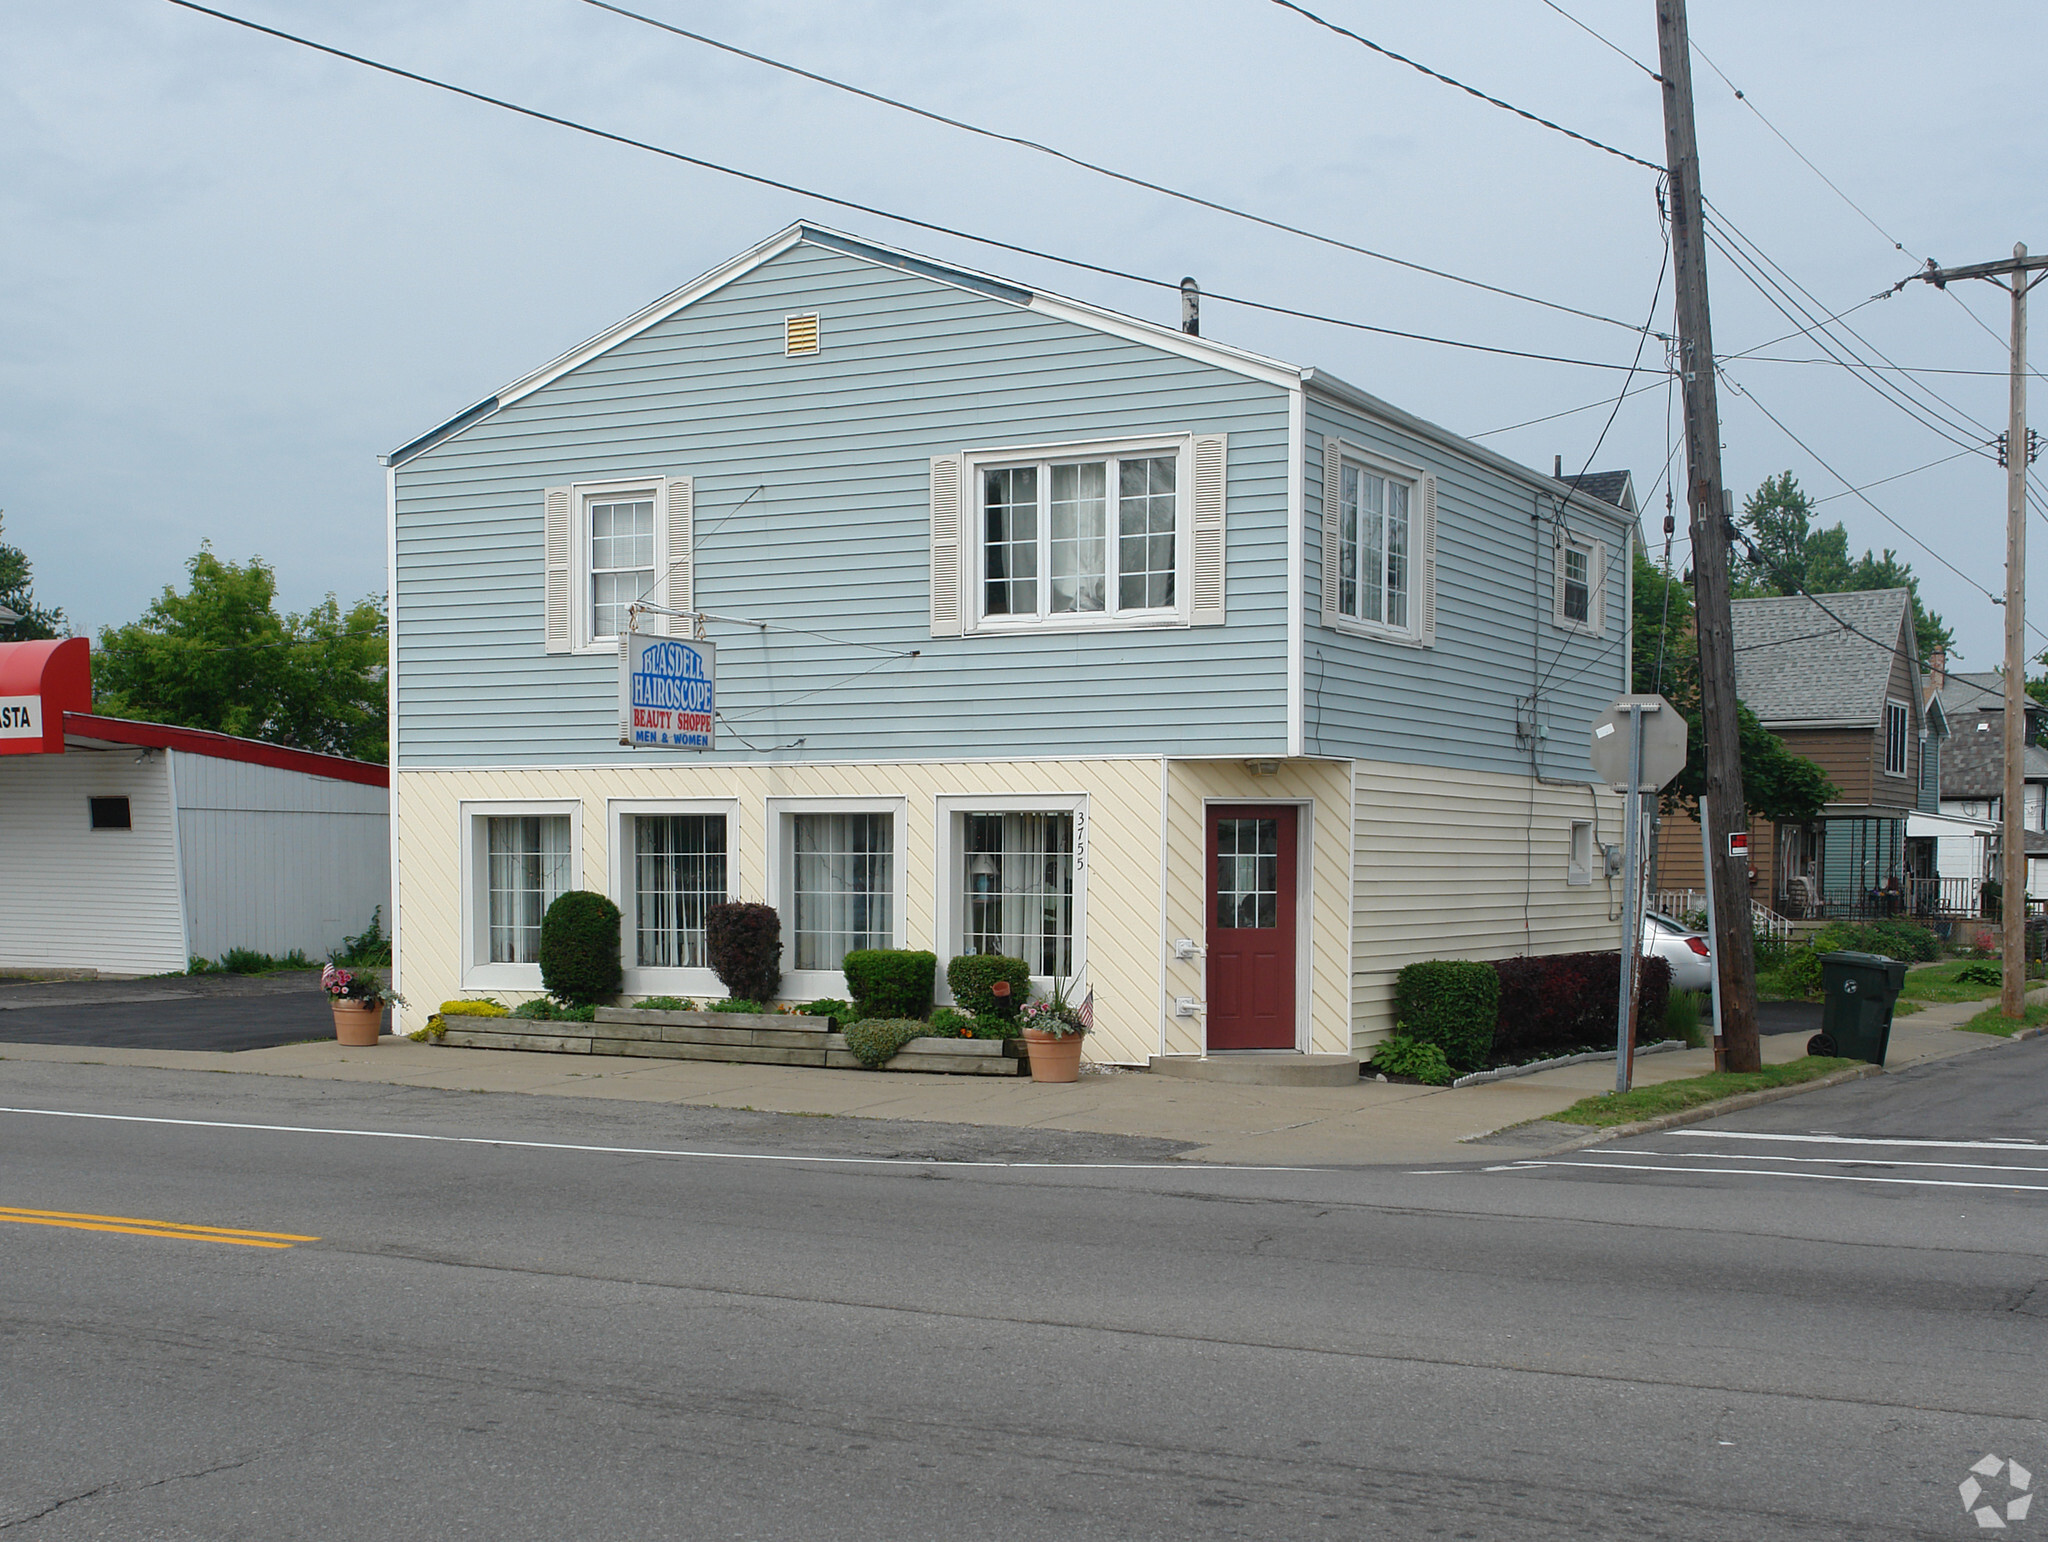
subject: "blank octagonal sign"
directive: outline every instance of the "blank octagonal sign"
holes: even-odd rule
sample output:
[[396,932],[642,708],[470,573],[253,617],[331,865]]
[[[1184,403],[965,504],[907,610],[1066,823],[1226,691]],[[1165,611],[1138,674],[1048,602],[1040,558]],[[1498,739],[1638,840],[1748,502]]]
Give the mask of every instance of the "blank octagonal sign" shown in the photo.
[[1623,696],[1593,723],[1590,742],[1590,762],[1602,781],[1619,790],[1626,790],[1630,757],[1630,705],[1639,703],[1657,710],[1643,712],[1643,752],[1640,787],[1645,791],[1660,789],[1683,769],[1687,761],[1687,724],[1681,713],[1666,699],[1657,695]]

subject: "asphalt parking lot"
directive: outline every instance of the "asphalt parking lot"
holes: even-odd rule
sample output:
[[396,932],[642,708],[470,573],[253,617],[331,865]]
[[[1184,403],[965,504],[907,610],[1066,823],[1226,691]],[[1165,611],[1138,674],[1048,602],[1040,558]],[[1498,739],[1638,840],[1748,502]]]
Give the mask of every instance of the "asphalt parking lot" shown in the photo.
[[332,1019],[315,971],[292,971],[260,976],[210,975],[127,980],[76,980],[0,983],[0,1043],[34,1043],[109,1048],[239,1051],[332,1037]]

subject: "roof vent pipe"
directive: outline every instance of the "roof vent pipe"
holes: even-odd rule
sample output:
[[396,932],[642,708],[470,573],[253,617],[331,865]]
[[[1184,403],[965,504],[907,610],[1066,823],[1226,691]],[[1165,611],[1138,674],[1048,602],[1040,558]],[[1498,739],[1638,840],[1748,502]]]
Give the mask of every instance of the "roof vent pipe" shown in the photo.
[[1200,336],[1199,311],[1200,291],[1196,280],[1190,276],[1182,279],[1180,286],[1183,301],[1181,327],[1184,333],[1191,336]]

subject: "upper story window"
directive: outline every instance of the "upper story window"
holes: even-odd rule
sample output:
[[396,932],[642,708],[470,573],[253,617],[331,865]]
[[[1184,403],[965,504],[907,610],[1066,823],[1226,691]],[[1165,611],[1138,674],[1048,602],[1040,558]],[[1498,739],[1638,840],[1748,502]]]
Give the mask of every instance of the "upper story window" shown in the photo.
[[981,616],[985,619],[1177,618],[1180,516],[1180,455],[1143,453],[1071,461],[979,466],[981,517]]
[[1226,436],[1165,435],[1157,439],[1116,440],[971,452],[934,458],[932,465],[932,628],[934,635],[1115,625],[1223,624]]
[[1909,712],[1906,704],[1896,701],[1887,701],[1885,709],[1884,732],[1884,771],[1890,775],[1903,776],[1907,774]]
[[692,604],[692,478],[658,476],[576,484],[546,489],[544,528],[544,596],[545,644],[548,652],[610,651],[627,628],[636,602],[660,608],[641,615],[638,630],[655,635],[688,635],[688,620],[668,613],[689,610]]
[[1605,588],[1607,555],[1605,543],[1570,530],[1560,523],[1554,529],[1553,623],[1561,628],[1601,636],[1605,633]]
[[1429,646],[1434,640],[1435,572],[1435,477],[1330,437],[1325,442],[1323,517],[1323,619],[1326,626],[1399,642]]

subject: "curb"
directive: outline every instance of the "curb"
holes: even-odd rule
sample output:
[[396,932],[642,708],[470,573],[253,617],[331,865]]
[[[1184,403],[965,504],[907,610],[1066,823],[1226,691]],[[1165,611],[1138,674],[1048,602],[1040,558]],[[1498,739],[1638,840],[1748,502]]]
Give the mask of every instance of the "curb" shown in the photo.
[[1697,1123],[1798,1095],[1885,1074],[1881,1066],[1865,1065],[1839,1071],[1807,1082],[1744,1093],[1645,1120],[1597,1129],[1537,1154],[1543,1157],[1561,1155],[1615,1139],[1625,1139]]

